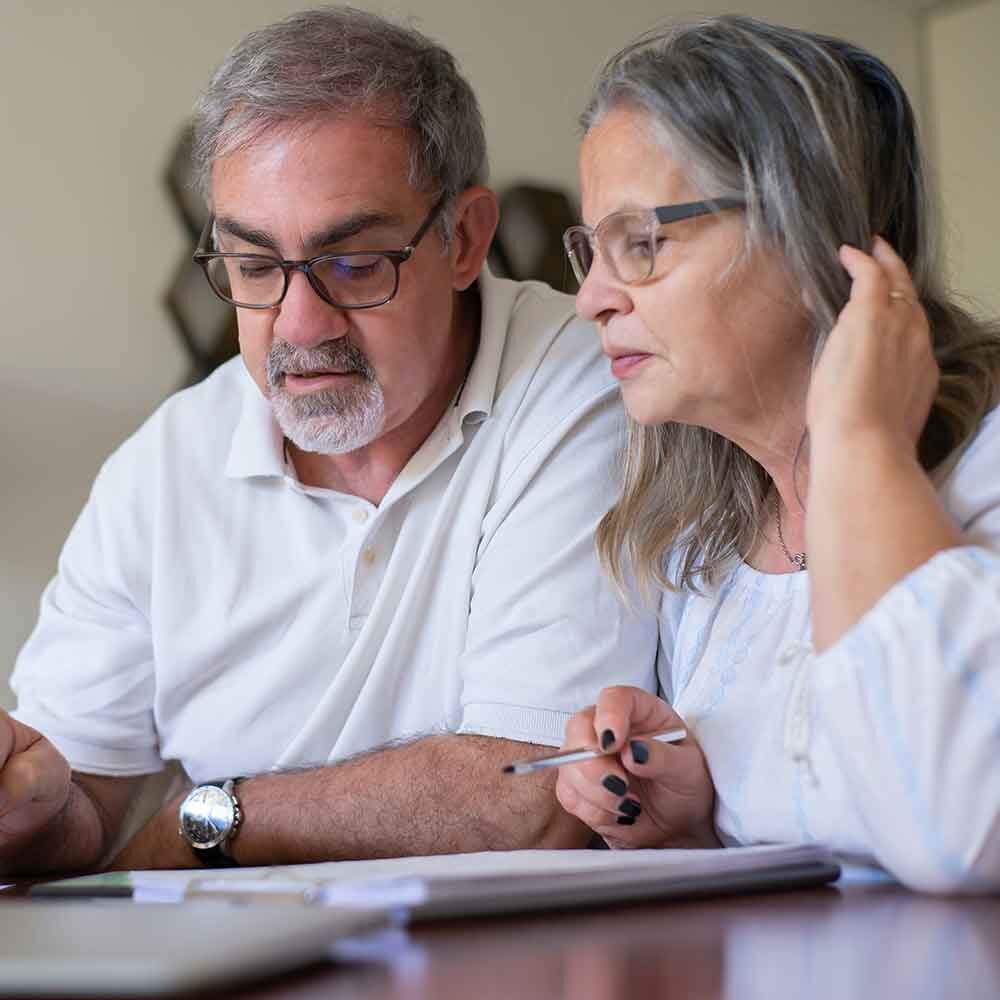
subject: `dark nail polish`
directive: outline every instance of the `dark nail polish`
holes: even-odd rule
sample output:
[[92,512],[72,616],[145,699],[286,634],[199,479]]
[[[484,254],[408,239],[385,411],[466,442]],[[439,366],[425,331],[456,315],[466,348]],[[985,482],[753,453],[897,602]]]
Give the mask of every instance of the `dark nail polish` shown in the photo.
[[623,796],[628,791],[626,782],[616,775],[608,775],[603,779],[602,784],[608,791],[617,796]]
[[617,819],[617,824],[629,826],[634,825],[635,821],[635,817],[629,816],[619,816]]
[[633,740],[630,744],[633,758],[637,764],[644,764],[648,762],[649,756],[648,748],[644,742],[637,740]]
[[615,735],[611,729],[607,729],[603,731],[601,738],[601,743],[602,749],[607,750],[615,741]]
[[636,799],[624,798],[619,806],[619,811],[624,815],[634,818],[641,814],[642,810],[641,804]]

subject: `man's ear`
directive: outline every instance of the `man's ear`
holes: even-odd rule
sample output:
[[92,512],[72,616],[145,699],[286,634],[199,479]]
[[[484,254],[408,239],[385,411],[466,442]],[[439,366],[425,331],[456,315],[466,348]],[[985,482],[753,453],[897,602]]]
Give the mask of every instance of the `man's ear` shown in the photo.
[[457,197],[453,211],[453,234],[449,250],[453,274],[453,285],[456,290],[462,291],[469,287],[477,278],[487,255],[499,218],[499,209],[495,194],[486,187],[477,186],[466,189]]

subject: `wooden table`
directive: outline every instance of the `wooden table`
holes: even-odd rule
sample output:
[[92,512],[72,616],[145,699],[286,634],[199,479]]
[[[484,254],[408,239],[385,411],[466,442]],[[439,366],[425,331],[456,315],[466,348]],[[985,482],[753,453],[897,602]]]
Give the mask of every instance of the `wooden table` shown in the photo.
[[685,1000],[806,998],[904,998],[908,1000],[1000,998],[1000,898],[949,899],[919,896],[894,886],[852,885],[838,888],[535,915],[526,917],[441,923],[393,933],[373,961],[317,967],[250,988],[216,995],[274,1000],[569,1000]]

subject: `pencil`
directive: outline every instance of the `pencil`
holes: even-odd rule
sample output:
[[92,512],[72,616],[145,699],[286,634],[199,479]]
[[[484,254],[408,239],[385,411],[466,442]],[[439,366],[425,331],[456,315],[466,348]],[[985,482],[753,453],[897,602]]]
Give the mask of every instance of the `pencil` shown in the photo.
[[[529,774],[551,767],[614,755],[615,751],[609,752],[587,748],[579,748],[566,751],[559,754],[530,761],[515,762],[503,768],[503,773],[517,775]],[[660,733],[638,735],[631,738],[651,740],[659,742],[676,742],[685,738],[688,732],[683,728],[675,728]]]

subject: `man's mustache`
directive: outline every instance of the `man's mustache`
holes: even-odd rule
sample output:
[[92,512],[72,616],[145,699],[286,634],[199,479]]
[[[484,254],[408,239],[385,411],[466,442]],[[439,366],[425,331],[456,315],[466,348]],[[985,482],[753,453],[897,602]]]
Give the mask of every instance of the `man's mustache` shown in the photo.
[[267,385],[274,390],[284,385],[285,374],[301,374],[306,375],[326,372],[357,373],[368,379],[374,378],[374,370],[364,353],[345,336],[310,349],[296,347],[281,340],[275,340],[267,356],[266,367]]

